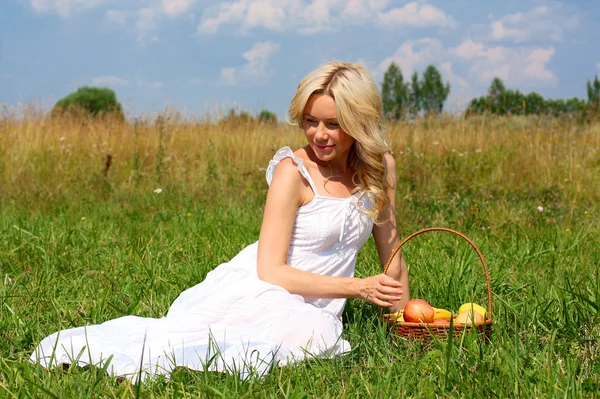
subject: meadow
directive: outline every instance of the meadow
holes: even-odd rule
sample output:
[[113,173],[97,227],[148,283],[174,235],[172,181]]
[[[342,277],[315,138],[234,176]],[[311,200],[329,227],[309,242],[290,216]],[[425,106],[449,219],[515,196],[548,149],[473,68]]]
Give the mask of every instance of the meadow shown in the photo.
[[[424,227],[448,227],[464,233],[473,240],[484,255],[490,271],[494,322],[490,343],[468,334],[453,340],[436,340],[428,344],[390,336],[379,320],[377,307],[358,300],[349,300],[344,313],[344,336],[354,347],[344,358],[311,360],[291,367],[275,368],[266,377],[242,381],[229,375],[178,369],[171,376],[139,385],[108,376],[100,369],[65,368],[49,371],[28,362],[30,353],[42,338],[59,329],[98,323],[128,314],[160,318],[181,291],[199,282],[212,269],[258,238],[266,191],[265,169],[273,153],[284,144],[296,148],[305,144],[302,132],[293,126],[244,120],[217,122],[168,112],[127,123],[110,120],[49,119],[33,108],[23,116],[4,108],[0,114],[0,397],[118,397],[331,398],[490,397],[565,398],[596,397],[600,386],[600,181],[600,124],[583,124],[565,119],[480,117],[469,119],[445,117],[386,125],[386,135],[398,163],[397,218],[402,238]],[[473,301],[488,305],[482,269],[475,252],[453,235],[430,232],[411,241],[402,249],[410,270],[412,296],[426,299],[435,306],[455,310],[464,302]],[[372,239],[359,254],[356,275],[364,277],[381,271]]]

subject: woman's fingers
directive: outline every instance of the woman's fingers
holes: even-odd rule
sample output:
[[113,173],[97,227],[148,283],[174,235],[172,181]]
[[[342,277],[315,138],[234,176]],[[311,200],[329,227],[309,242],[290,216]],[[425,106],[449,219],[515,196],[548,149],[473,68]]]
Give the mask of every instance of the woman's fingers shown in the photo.
[[385,295],[383,294],[379,296],[379,300],[380,299],[388,301],[399,301],[402,297],[398,295]]
[[380,277],[379,283],[386,286],[395,287],[400,287],[403,285],[398,281],[396,280],[391,277],[384,274],[380,274],[381,278]]
[[401,289],[392,287],[382,286],[381,286],[378,291],[383,294],[392,295],[400,295],[404,293],[405,292]]
[[378,306],[383,307],[387,307],[389,308],[393,306],[393,304],[388,302],[386,302],[378,299],[372,302],[372,303]]

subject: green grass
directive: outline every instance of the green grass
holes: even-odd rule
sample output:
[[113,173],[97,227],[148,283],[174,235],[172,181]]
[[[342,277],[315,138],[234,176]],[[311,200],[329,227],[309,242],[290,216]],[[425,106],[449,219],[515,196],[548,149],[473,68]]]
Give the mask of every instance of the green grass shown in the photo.
[[[428,345],[389,337],[377,318],[378,308],[358,300],[349,300],[344,315],[344,336],[354,347],[348,356],[327,360],[313,360],[274,370],[264,378],[242,381],[229,375],[177,369],[171,377],[137,385],[104,375],[101,370],[75,368],[49,371],[28,362],[29,355],[43,337],[60,329],[97,323],[125,315],[161,317],[181,291],[200,282],[209,271],[258,238],[266,187],[263,169],[225,162],[215,155],[204,179],[168,179],[150,162],[137,185],[89,175],[80,176],[75,165],[53,166],[68,176],[55,191],[48,189],[56,175],[39,166],[47,174],[20,174],[18,164],[4,164],[4,181],[14,185],[0,195],[0,397],[227,397],[347,398],[430,397],[517,397],[564,398],[595,397],[600,387],[600,272],[600,216],[597,204],[600,189],[589,184],[600,172],[597,153],[593,151],[582,168],[564,188],[559,168],[548,171],[548,181],[531,171],[517,184],[502,187],[490,183],[498,170],[493,167],[507,151],[527,164],[525,151],[513,146],[480,159],[433,153],[419,162],[405,158],[406,147],[397,143],[398,175],[398,220],[402,237],[424,227],[441,226],[456,229],[473,239],[486,258],[491,277],[494,326],[489,344],[469,335],[451,341],[441,340]],[[456,310],[464,302],[473,300],[486,306],[485,282],[478,257],[465,242],[448,233],[428,233],[412,240],[402,249],[409,264],[413,297],[423,297],[435,306]],[[359,254],[357,276],[367,276],[380,272],[374,246],[371,240]],[[268,147],[258,157],[264,167],[271,151]],[[28,190],[22,191],[15,176],[25,177]],[[494,131],[496,143],[501,142],[502,132]],[[509,181],[509,167],[501,175]],[[467,175],[478,164],[478,174]]]
[[[494,326],[491,343],[485,344],[469,335],[448,345],[444,340],[425,347],[418,343],[389,339],[376,318],[377,308],[357,300],[350,300],[345,313],[345,337],[355,346],[352,353],[340,359],[310,361],[296,366],[277,369],[262,380],[242,382],[228,375],[178,370],[170,381],[161,380],[138,386],[102,375],[99,370],[72,369],[50,372],[26,362],[31,350],[44,336],[59,329],[91,324],[129,314],[159,318],[182,290],[201,281],[207,272],[258,238],[264,188],[252,196],[236,197],[235,187],[216,187],[203,198],[187,197],[184,190],[145,193],[88,204],[54,204],[43,212],[15,205],[3,207],[0,220],[1,309],[0,334],[0,396],[11,397],[43,396],[68,397],[197,397],[414,397],[432,396],[473,397],[577,397],[593,395],[600,385],[599,333],[600,279],[596,262],[600,258],[598,216],[584,218],[569,230],[559,223],[547,225],[546,217],[533,214],[531,226],[512,224],[483,230],[456,211],[449,216],[474,240],[486,257],[492,280]],[[473,299],[485,305],[485,289],[479,261],[468,245],[445,233],[429,233],[407,243],[404,250],[409,263],[414,296],[425,298],[435,305],[455,309],[463,302]],[[374,247],[371,241],[359,255],[358,275],[365,276],[378,272]],[[429,215],[429,203],[416,202],[414,213]],[[420,227],[415,224],[402,226],[405,235]]]

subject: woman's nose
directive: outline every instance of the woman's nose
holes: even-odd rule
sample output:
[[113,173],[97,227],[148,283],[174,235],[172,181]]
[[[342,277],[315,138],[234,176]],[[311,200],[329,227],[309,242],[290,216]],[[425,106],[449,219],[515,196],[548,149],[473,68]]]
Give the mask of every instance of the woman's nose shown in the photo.
[[315,136],[319,137],[320,138],[326,138],[327,136],[327,130],[325,125],[323,122],[319,122],[316,129]]

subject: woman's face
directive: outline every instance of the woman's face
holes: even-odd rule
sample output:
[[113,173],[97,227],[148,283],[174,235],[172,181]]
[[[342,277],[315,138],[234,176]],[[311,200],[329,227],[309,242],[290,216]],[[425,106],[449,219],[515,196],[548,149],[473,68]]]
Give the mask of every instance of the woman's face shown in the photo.
[[306,135],[309,145],[317,157],[323,161],[331,161],[337,159],[346,160],[352,145],[356,140],[345,132],[341,127],[337,118],[337,113],[335,101],[331,96],[325,95],[312,95],[306,105],[303,117],[303,129]]

